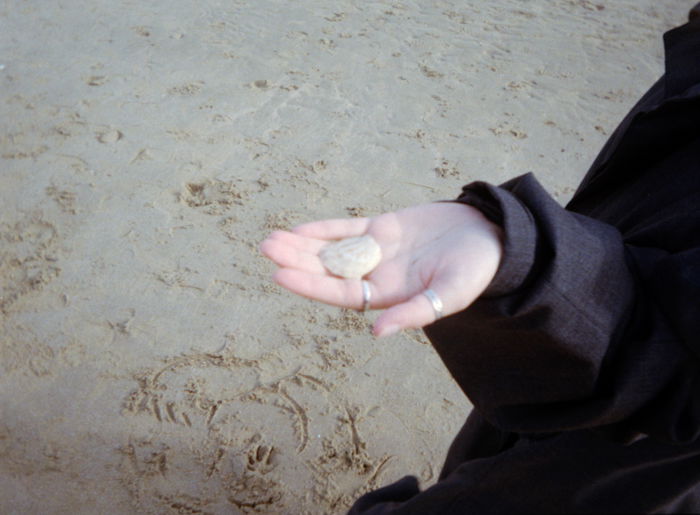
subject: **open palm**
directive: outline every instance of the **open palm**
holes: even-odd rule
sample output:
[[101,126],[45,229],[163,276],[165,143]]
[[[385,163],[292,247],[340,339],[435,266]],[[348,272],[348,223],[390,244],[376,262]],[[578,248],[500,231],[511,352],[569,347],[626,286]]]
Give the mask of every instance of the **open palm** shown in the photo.
[[371,284],[371,309],[386,309],[375,322],[372,333],[382,337],[404,328],[420,328],[436,320],[431,303],[423,293],[428,288],[433,289],[443,302],[443,315],[449,315],[465,309],[484,291],[496,273],[502,252],[500,228],[488,221],[477,209],[458,203],[446,202],[420,205],[370,218],[334,219],[303,224],[289,231],[274,231],[260,246],[262,253],[281,267],[272,275],[276,283],[299,295],[333,305],[358,309],[364,304],[360,279],[345,279],[334,276],[325,269],[318,256],[319,250],[332,241],[369,233],[381,247],[382,259],[376,268],[364,278]]

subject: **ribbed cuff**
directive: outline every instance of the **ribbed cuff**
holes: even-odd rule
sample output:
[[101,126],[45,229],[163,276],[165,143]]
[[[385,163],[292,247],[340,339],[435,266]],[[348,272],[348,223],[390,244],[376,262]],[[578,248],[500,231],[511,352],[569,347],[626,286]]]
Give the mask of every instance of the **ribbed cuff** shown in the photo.
[[464,187],[462,193],[456,201],[479,209],[489,220],[503,228],[504,234],[504,247],[500,265],[494,278],[481,297],[496,297],[510,294],[522,286],[526,281],[535,261],[537,242],[537,232],[534,219],[528,210],[513,194],[502,188],[494,186],[484,182],[474,182]]

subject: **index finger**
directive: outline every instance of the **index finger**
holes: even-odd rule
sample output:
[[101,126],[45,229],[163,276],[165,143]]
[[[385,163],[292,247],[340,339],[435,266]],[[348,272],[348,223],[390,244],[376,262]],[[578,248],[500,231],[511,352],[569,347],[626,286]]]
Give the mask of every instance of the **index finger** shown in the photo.
[[306,271],[287,268],[280,268],[273,275],[273,280],[278,284],[296,294],[314,300],[340,307],[358,309],[363,305],[361,281],[356,279],[350,280],[311,273]]
[[291,232],[307,237],[328,240],[342,239],[361,235],[365,234],[369,226],[370,218],[362,218],[331,219],[307,223],[294,227]]

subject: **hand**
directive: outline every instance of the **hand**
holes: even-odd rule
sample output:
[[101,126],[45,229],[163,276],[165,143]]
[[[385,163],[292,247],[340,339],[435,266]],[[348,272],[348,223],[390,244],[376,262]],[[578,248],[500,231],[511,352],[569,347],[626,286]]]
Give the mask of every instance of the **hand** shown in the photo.
[[382,258],[378,266],[365,278],[371,284],[371,309],[386,309],[375,322],[372,333],[376,336],[386,336],[405,328],[419,328],[436,321],[432,306],[423,292],[430,287],[443,302],[443,315],[447,316],[465,309],[486,289],[497,271],[502,253],[502,231],[473,207],[454,202],[444,202],[416,206],[370,218],[335,219],[308,223],[295,227],[291,232],[275,231],[259,245],[261,252],[281,267],[272,276],[276,283],[299,295],[340,307],[361,309],[363,304],[361,279],[343,279],[332,275],[323,266],[318,256],[319,250],[331,241],[366,234],[372,235],[382,249]]

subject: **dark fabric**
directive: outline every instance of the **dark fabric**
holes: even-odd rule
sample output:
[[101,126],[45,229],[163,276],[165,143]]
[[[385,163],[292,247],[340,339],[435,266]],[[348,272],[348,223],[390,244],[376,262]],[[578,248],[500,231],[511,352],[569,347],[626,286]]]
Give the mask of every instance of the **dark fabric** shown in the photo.
[[358,499],[350,514],[573,513],[700,513],[700,17],[664,35],[667,71],[623,121],[602,150],[567,208],[560,207],[529,173],[498,187],[481,182],[466,185],[458,201],[474,205],[505,229],[504,256],[494,280],[482,297],[469,308],[424,329],[452,375],[475,406],[451,447],[438,482],[421,493],[415,480],[408,478]]
[[[698,513],[700,508],[697,497],[697,477],[700,461],[698,450],[684,447],[670,454],[666,446],[647,437],[623,446],[595,431],[572,431],[537,437],[519,437],[511,444],[489,456],[477,457],[468,453],[461,462],[436,484],[420,493],[414,478],[407,478],[362,497],[350,513],[389,514],[438,514],[443,515],[515,513],[549,514],[594,513]],[[483,431],[482,438],[489,433],[478,412],[473,412],[466,427],[482,426],[476,432]]]

